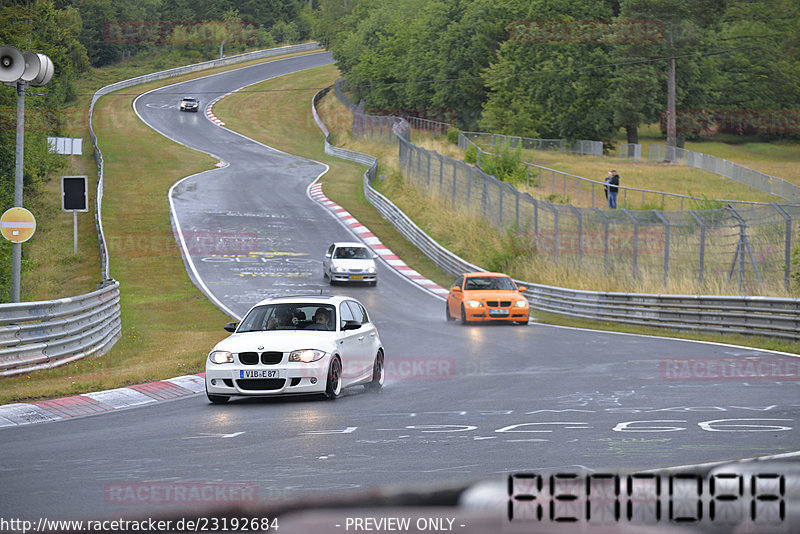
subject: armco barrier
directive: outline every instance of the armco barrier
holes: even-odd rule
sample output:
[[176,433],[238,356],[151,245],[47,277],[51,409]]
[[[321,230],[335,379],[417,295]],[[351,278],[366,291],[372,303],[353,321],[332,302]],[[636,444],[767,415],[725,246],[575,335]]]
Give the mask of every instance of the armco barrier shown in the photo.
[[[586,291],[548,286],[517,280],[518,284],[527,287],[526,295],[533,309],[572,317],[626,324],[707,332],[728,333],[777,337],[800,342],[800,299],[761,297],[698,295],[666,295]],[[422,230],[396,206],[371,187],[377,168],[377,159],[371,156],[331,146],[329,133],[316,111],[316,103],[329,89],[316,94],[311,105],[314,118],[325,135],[325,153],[371,166],[364,175],[364,192],[367,199],[402,235],[421,250],[442,270],[455,277],[460,273],[484,270],[448,251]]]
[[74,297],[44,301],[0,305],[0,376],[12,376],[40,369],[52,368],[90,355],[99,356],[111,348],[121,335],[121,325],[119,299],[119,283],[111,280],[104,287],[94,292]]

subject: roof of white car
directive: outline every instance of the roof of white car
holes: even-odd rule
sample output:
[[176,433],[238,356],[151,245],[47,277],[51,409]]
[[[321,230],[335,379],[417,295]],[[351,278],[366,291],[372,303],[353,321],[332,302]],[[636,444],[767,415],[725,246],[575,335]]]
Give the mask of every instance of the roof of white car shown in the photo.
[[362,247],[366,248],[366,245],[362,243],[358,242],[336,242],[332,244],[338,247],[336,248],[341,247],[349,246],[352,247]]
[[271,297],[265,299],[257,303],[255,306],[267,304],[290,303],[324,303],[337,304],[345,300],[355,300],[350,297],[338,295],[320,295],[298,295]]

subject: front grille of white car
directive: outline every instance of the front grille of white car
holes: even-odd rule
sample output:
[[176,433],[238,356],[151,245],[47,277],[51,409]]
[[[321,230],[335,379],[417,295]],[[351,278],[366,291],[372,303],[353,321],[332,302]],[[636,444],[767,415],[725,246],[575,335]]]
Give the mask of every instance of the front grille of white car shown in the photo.
[[242,352],[238,354],[239,360],[243,365],[257,365],[259,362],[265,365],[273,365],[281,363],[283,356],[283,352],[270,351],[266,351],[259,354],[258,352]]

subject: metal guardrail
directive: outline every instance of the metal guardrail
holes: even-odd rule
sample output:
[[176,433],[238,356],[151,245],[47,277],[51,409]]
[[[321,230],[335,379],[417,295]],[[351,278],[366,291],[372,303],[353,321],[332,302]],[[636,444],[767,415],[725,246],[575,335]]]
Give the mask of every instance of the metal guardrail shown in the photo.
[[106,286],[92,293],[55,300],[0,305],[0,376],[13,376],[41,369],[56,367],[90,355],[99,356],[111,348],[121,335],[120,301],[119,282],[110,281]]
[[[695,331],[768,336],[800,341],[800,299],[761,297],[698,295],[664,295],[589,291],[555,287],[516,280],[518,284],[527,287],[526,296],[533,309],[572,317],[644,326]],[[364,192],[367,199],[402,235],[421,250],[441,269],[454,277],[461,273],[485,270],[468,262],[444,248],[420,228],[394,204],[371,187],[378,159],[367,155],[329,146],[329,133],[316,111],[316,104],[328,89],[314,95],[312,110],[315,120],[326,136],[326,153],[352,161],[370,161],[370,168],[364,175]]]

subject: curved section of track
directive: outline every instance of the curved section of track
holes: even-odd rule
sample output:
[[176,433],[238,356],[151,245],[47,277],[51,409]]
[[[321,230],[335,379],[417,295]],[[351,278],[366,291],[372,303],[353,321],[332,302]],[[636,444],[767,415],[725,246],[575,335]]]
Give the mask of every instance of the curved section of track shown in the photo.
[[[417,287],[381,264],[377,288],[338,286],[333,291],[357,297],[371,310],[386,348],[387,384],[379,394],[354,392],[333,403],[310,399],[238,400],[223,406],[210,406],[203,395],[98,416],[16,428],[0,428],[1,513],[18,517],[112,517],[176,511],[156,501],[115,502],[109,489],[149,483],[244,482],[256,487],[259,500],[303,495],[311,499],[346,489],[393,483],[411,485],[467,482],[511,472],[547,468],[643,469],[791,452],[800,444],[799,381],[766,379],[682,380],[663,361],[688,357],[702,362],[770,360],[782,365],[797,360],[749,349],[658,338],[542,326],[464,326],[445,322],[443,301]],[[352,234],[324,209],[308,198],[305,190],[326,168],[321,164],[276,151],[213,124],[202,114],[179,113],[177,104],[183,94],[196,95],[204,102],[264,79],[330,63],[330,55],[322,53],[266,63],[175,85],[141,95],[134,106],[144,121],[165,136],[220,158],[226,166],[184,179],[171,192],[175,218],[185,241],[197,281],[208,295],[233,314],[240,314],[264,295],[304,292],[329,287],[321,274],[321,256],[330,241],[354,239]]]

